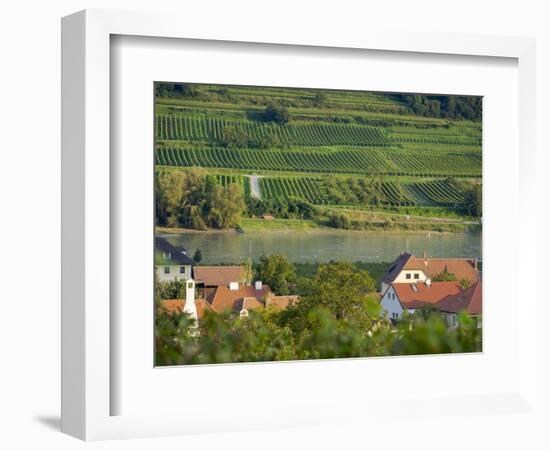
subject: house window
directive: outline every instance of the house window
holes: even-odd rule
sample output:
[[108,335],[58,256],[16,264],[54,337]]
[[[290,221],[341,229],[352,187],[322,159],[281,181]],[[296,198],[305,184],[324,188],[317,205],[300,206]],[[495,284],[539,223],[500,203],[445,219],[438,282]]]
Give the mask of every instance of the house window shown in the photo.
[[452,315],[451,318],[451,320],[452,326],[456,326],[457,324],[457,320],[456,315]]
[[406,279],[411,279],[411,274],[409,273],[406,274]]
[[419,274],[417,273],[414,274],[414,279],[419,279]]
[[185,274],[185,266],[180,266],[179,269],[179,273],[181,274]]
[[189,281],[187,285],[188,289],[193,289],[194,285],[193,287],[193,282],[191,281]]
[[165,266],[164,269],[164,274],[169,274],[170,272],[170,268],[169,266]]

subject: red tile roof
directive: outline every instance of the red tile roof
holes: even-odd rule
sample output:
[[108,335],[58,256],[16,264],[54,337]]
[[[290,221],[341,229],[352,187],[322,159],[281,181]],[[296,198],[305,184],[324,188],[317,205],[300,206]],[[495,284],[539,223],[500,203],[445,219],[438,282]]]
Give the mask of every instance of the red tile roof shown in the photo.
[[[262,290],[256,290],[254,286],[246,286],[240,285],[239,290],[231,290],[224,286],[221,286],[216,289],[211,302],[204,299],[195,299],[198,318],[202,319],[206,310],[218,313],[229,310],[239,312],[244,309],[251,310],[265,308],[267,301],[267,306],[272,306],[280,309],[284,309],[295,302],[299,301],[299,296],[295,295],[281,296],[274,296],[269,286],[263,285]],[[186,301],[182,299],[168,299],[160,301],[163,309],[170,313],[182,313]]]
[[179,299],[165,299],[167,300],[162,300],[160,301],[161,307],[169,313],[179,313],[177,314],[182,313],[185,302],[185,300]]
[[[185,304],[185,300],[181,299],[166,299],[160,301],[163,309],[170,313],[180,314],[183,310]],[[202,319],[206,310],[213,311],[210,305],[203,299],[196,299],[195,303],[197,311],[198,320]]]
[[447,312],[457,313],[461,311],[465,311],[471,315],[482,315],[482,286],[481,282],[478,282],[468,288],[456,294],[443,299],[437,305],[440,310]]
[[227,310],[242,310],[243,298],[251,298],[260,299],[264,298],[267,294],[272,292],[269,286],[263,285],[261,290],[256,290],[254,286],[247,286],[239,285],[239,289],[235,290],[231,290],[225,286],[220,286],[217,288],[212,300],[211,305],[212,309],[217,312],[221,312]]
[[206,286],[229,286],[231,282],[238,282],[242,281],[243,273],[243,266],[195,266],[193,272],[193,278],[197,284],[203,284]]
[[404,307],[408,309],[414,309],[419,308],[427,304],[435,305],[447,296],[458,294],[462,290],[458,281],[444,281],[442,282],[432,282],[430,288],[424,283],[396,283],[392,285],[395,291],[397,296]]
[[474,284],[466,289],[462,289],[459,282],[455,281],[445,281],[441,282],[432,282],[430,288],[424,283],[396,283],[392,285],[399,300],[405,309],[417,309],[429,304],[444,312],[457,313],[461,311],[465,311],[471,315],[478,315],[482,314],[482,285],[481,281]]
[[413,269],[423,270],[428,277],[432,278],[446,270],[449,273],[455,275],[457,281],[465,279],[473,283],[477,282],[479,279],[479,273],[474,266],[476,261],[468,259],[444,259],[430,258],[424,259],[412,257],[405,266],[405,269],[409,269],[409,263]]
[[426,276],[432,278],[445,271],[445,267],[448,272],[454,274],[457,280],[466,279],[472,283],[479,281],[479,273],[475,267],[476,263],[474,259],[452,258],[418,258],[408,253],[401,253],[384,275],[382,281],[388,283],[392,283],[397,277],[402,270],[420,270],[424,272]]
[[274,307],[280,309],[285,309],[289,306],[299,301],[300,296],[296,295],[278,296],[273,295],[269,296],[269,294],[266,298],[266,307]]

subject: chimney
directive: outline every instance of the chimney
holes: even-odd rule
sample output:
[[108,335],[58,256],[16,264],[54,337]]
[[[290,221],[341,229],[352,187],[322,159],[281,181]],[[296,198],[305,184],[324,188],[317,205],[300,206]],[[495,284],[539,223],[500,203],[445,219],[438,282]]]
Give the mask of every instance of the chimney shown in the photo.
[[427,288],[431,287],[431,284],[432,282],[430,278],[426,278],[425,283]]
[[230,282],[229,287],[229,288],[231,291],[238,290],[239,288],[239,283],[237,282]]
[[474,263],[474,269],[477,270],[478,270],[478,259],[476,256],[473,261]]
[[262,281],[255,281],[255,290],[260,291],[262,290]]
[[198,320],[198,316],[195,301],[195,283],[191,278],[186,281],[186,294],[184,308],[184,312],[186,312],[192,317],[196,320]]

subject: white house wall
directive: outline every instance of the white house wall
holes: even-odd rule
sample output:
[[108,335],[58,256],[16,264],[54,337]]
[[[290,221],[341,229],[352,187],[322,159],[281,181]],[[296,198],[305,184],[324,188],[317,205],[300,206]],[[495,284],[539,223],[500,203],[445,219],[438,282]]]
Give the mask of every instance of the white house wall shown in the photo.
[[[395,279],[392,283],[407,283],[424,282],[427,278],[426,274],[421,270],[402,270]],[[386,282],[381,282],[381,292],[385,292],[389,288],[389,284],[385,283]],[[409,274],[411,278],[407,278],[407,274]],[[418,275],[418,278],[415,278],[415,275]]]
[[[420,270],[402,270],[393,283],[407,283],[424,282],[427,278],[425,273]],[[411,278],[407,278],[407,274],[409,274]],[[418,275],[418,278],[415,278],[415,275]]]
[[[156,266],[156,273],[158,281],[165,281],[185,280],[191,278],[192,274],[192,265],[182,265],[184,266],[176,265],[172,265],[168,266],[164,265],[159,265],[161,266]],[[170,273],[166,274],[165,270],[166,266],[170,268]],[[184,273],[180,273],[180,267],[184,267]]]
[[382,298],[381,303],[382,310],[385,311],[388,318],[399,318],[403,312],[403,309],[393,288],[394,287],[389,287],[386,291]]

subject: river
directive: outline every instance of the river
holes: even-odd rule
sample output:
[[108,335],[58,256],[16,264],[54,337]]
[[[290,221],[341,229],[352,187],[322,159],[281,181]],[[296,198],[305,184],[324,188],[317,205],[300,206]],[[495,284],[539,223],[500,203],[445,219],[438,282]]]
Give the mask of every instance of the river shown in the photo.
[[425,250],[430,257],[467,258],[477,257],[481,259],[482,241],[480,232],[437,234],[413,234],[369,233],[346,231],[297,232],[269,232],[228,233],[224,232],[192,232],[173,235],[164,235],[172,244],[186,248],[191,257],[198,248],[202,254],[202,264],[241,263],[251,256],[253,261],[257,261],[261,255],[282,254],[292,262],[328,262],[332,260],[339,261],[392,262],[403,250],[421,257]]

